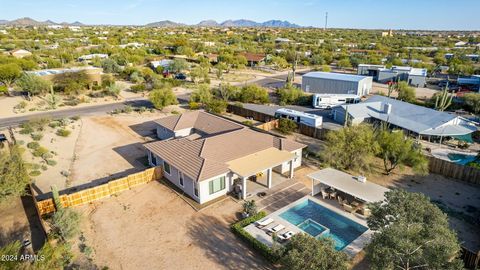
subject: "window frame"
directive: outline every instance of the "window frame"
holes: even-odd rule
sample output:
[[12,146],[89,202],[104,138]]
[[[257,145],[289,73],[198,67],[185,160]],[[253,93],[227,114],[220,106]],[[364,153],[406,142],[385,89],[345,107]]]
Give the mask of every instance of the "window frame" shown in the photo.
[[[226,177],[224,176],[220,176],[220,177],[213,179],[209,181],[209,195],[212,195],[221,191],[225,190],[226,186]],[[215,191],[214,182],[216,181],[220,181],[220,189],[216,190]]]
[[[167,162],[164,160],[163,161],[163,171],[170,176],[171,176],[171,165]],[[168,168],[168,172],[167,173],[166,166],[167,165],[169,169]]]
[[179,181],[180,186],[184,187],[185,183],[184,185],[184,176],[182,172],[180,171],[178,171]]

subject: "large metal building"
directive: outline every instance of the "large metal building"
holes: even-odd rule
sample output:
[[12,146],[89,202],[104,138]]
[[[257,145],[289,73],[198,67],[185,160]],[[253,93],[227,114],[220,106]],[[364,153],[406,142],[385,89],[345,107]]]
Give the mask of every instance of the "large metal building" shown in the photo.
[[372,77],[363,76],[346,74],[322,72],[310,72],[302,76],[302,90],[308,93],[331,94],[352,94],[362,96],[369,94],[372,88]]

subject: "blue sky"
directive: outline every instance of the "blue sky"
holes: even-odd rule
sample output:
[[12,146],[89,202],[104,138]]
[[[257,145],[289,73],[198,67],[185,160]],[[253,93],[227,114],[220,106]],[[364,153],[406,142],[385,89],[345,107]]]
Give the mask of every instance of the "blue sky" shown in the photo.
[[262,22],[271,19],[287,20],[301,25],[323,27],[325,12],[329,13],[329,26],[342,28],[401,29],[480,30],[480,0],[403,0],[399,1],[381,0],[247,0],[228,1],[214,0],[167,0],[40,0],[0,0],[0,19],[12,20],[21,17],[31,17],[37,20],[45,20],[50,19],[57,22],[68,22],[79,21],[89,24],[131,24],[138,25],[163,20],[169,20],[191,24],[207,19],[213,19],[220,22],[229,19],[248,19]]

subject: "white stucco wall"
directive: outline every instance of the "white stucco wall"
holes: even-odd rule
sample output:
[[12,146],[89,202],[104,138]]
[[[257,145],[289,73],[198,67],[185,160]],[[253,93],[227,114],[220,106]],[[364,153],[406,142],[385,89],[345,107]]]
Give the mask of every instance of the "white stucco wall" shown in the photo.
[[[198,183],[199,185],[199,189],[200,201],[198,201],[202,204],[209,201],[217,198],[224,195],[229,192],[231,188],[232,179],[232,175],[231,173],[228,173],[220,175],[214,177],[207,180],[203,180]],[[224,189],[212,194],[209,194],[209,182],[218,178],[222,176],[225,176],[225,189]]]

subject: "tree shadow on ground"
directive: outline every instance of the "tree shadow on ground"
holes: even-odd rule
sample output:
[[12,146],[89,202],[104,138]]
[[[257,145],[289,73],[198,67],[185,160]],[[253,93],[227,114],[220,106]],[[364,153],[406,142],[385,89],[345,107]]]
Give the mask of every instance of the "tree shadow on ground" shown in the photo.
[[[274,269],[274,267],[269,263],[258,253],[250,249],[238,238],[230,231],[226,223],[217,217],[205,215],[200,215],[191,220],[187,225],[187,234],[194,240],[194,244],[201,248],[209,259],[222,265],[227,269],[237,270],[248,269]],[[228,217],[227,222],[234,222],[234,218]]]
[[156,134],[156,128],[158,124],[157,124],[153,121],[146,121],[148,122],[138,123],[140,124],[130,125],[129,128],[131,129],[139,135],[143,137],[146,137],[152,139],[157,139]]

